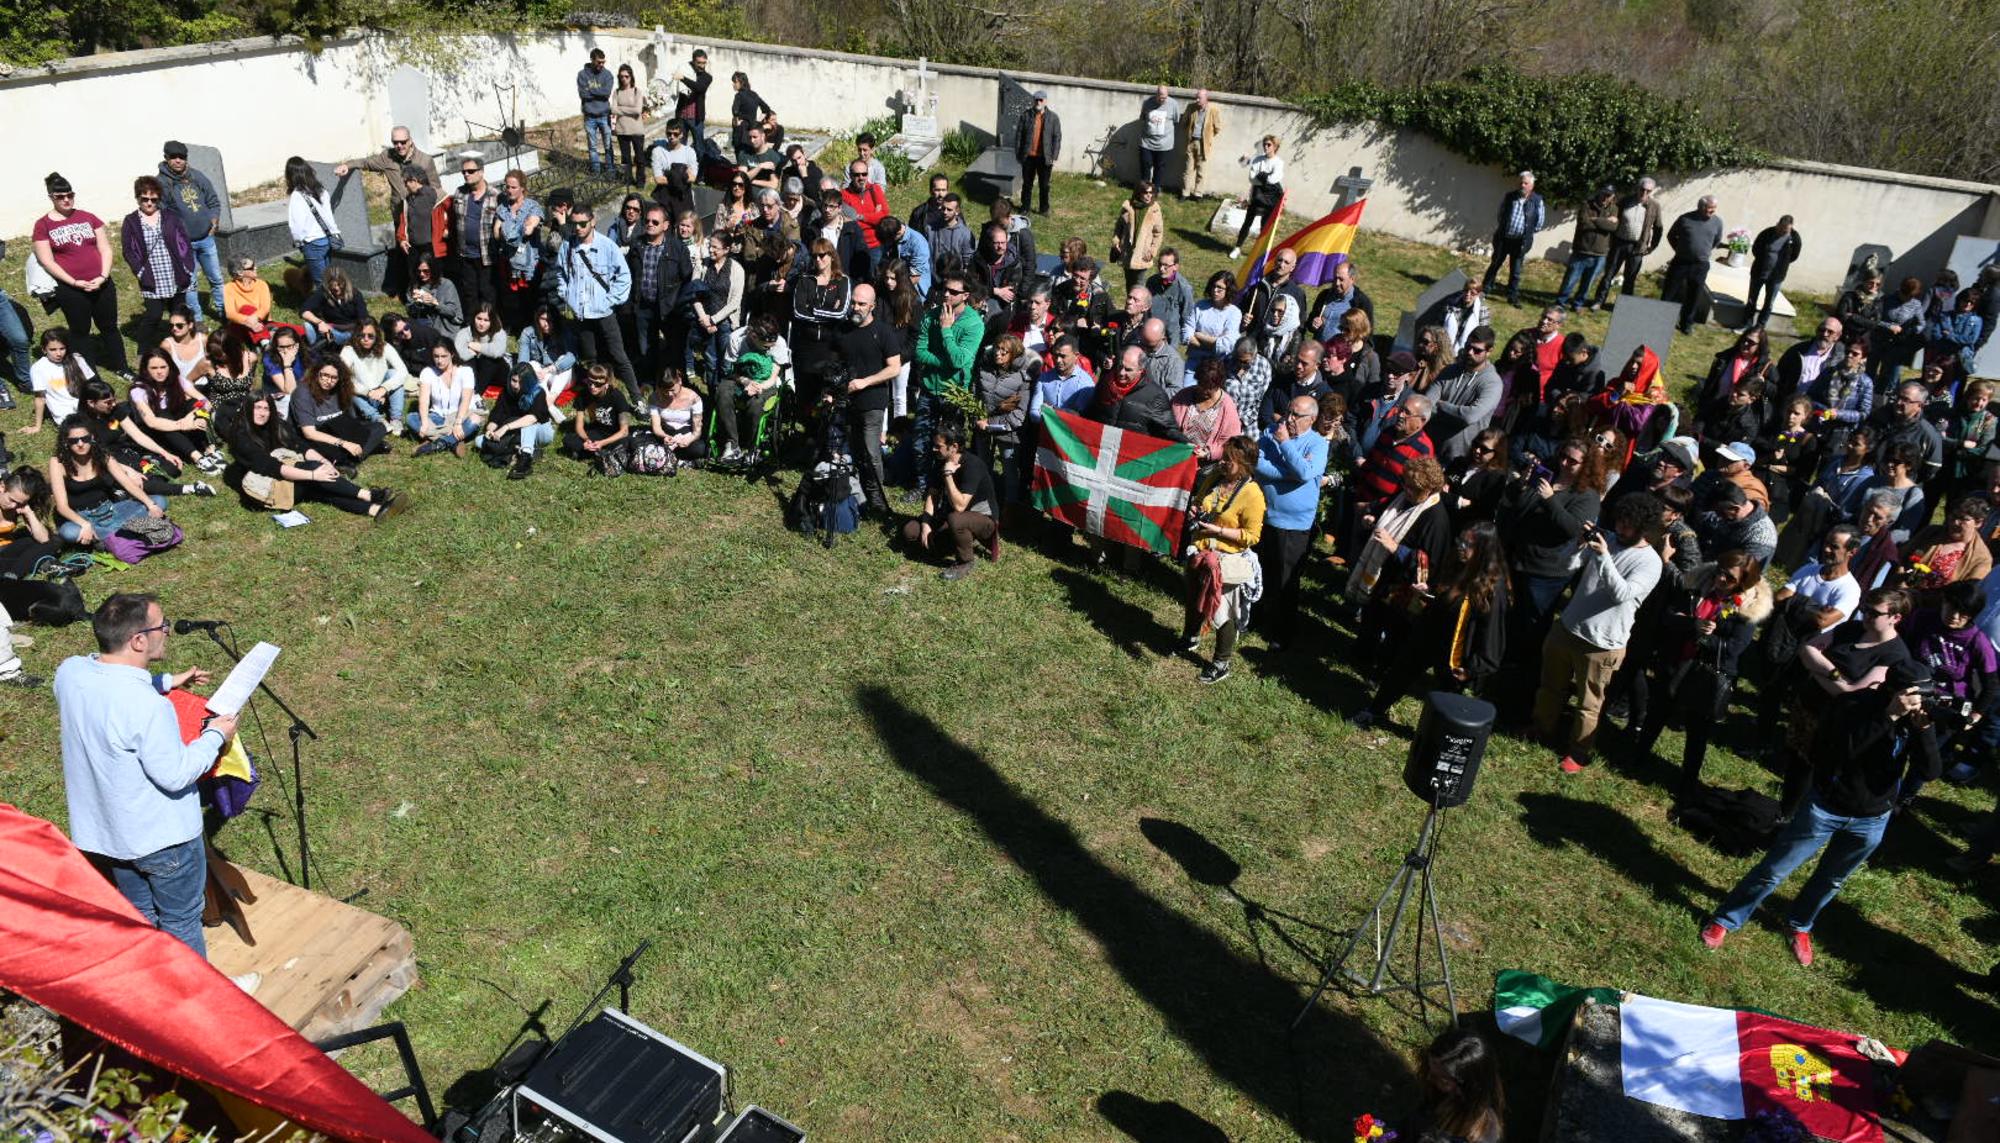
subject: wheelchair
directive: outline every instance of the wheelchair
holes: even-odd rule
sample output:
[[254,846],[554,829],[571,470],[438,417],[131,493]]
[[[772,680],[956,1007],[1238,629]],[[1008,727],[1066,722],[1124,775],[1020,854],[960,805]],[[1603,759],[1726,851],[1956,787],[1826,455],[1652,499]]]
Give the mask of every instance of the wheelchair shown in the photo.
[[[720,418],[726,413],[717,397],[718,378],[706,378],[709,421],[706,432],[709,448],[707,467],[729,470],[755,470],[774,460],[786,440],[797,395],[791,352],[785,338],[780,335],[770,348],[776,384],[756,399],[734,394],[739,410],[754,400],[758,402],[748,439],[736,441],[743,454],[740,458],[725,462]],[[732,330],[722,366],[722,376],[731,376],[748,337],[748,326]],[[734,416],[738,410],[728,410]]]

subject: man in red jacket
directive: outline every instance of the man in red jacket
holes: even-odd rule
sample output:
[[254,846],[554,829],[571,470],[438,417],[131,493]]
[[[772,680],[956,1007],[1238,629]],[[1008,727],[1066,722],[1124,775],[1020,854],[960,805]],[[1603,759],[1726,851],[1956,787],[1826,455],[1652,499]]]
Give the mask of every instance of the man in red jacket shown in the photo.
[[856,215],[869,252],[871,269],[879,265],[881,257],[881,245],[875,227],[889,212],[883,187],[871,181],[865,159],[857,158],[850,163],[848,184],[841,189],[842,203]]

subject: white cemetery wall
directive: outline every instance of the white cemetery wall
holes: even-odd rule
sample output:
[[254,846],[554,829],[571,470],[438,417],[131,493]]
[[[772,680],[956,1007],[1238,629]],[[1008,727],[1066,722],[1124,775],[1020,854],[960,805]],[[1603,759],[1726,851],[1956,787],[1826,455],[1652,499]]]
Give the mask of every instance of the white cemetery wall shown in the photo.
[[[295,43],[261,40],[103,55],[20,70],[0,80],[0,116],[25,163],[0,184],[0,232],[22,233],[44,205],[40,176],[59,169],[79,187],[81,204],[101,214],[128,210],[130,179],[157,166],[160,142],[171,137],[217,145],[238,188],[277,178],[286,156],[354,157],[383,145],[391,122],[390,74],[402,63],[430,72],[428,135],[444,144],[470,137],[466,121],[498,126],[494,83],[514,83],[519,118],[531,124],[576,115],[573,76],[592,44],[605,47],[612,66],[631,61],[644,82],[678,67],[695,45],[707,48],[717,82],[710,95],[710,120],[727,115],[729,73],[741,69],[784,120],[802,127],[847,131],[894,109],[914,61],[666,35],[628,29],[510,36],[466,36],[443,41],[445,68],[421,56],[404,60],[377,38],[337,39],[316,55]],[[1669,217],[1691,208],[1699,194],[1716,194],[1726,223],[1760,229],[1787,211],[1797,216],[1806,251],[1787,282],[1794,289],[1832,291],[1846,275],[1848,254],[1862,241],[1882,242],[1897,253],[1891,271],[1927,276],[1944,265],[1959,234],[2000,235],[2000,195],[1990,186],[1809,163],[1784,162],[1760,169],[1711,173],[1665,184],[1661,201]],[[1511,172],[1474,165],[1417,133],[1358,128],[1314,129],[1301,112],[1273,99],[1220,95],[1225,120],[1212,185],[1239,194],[1242,177],[1233,162],[1267,132],[1283,139],[1292,212],[1312,218],[1339,201],[1332,180],[1356,165],[1374,181],[1363,225],[1404,239],[1462,247],[1484,243]],[[1081,173],[1105,162],[1122,179],[1136,170],[1136,115],[1148,86],[1011,72],[1028,88],[1046,88],[1063,124],[1062,169]],[[995,125],[998,72],[934,63],[940,129],[1011,134],[1012,125]],[[1570,214],[1561,211],[1534,249],[1548,256],[1571,237]],[[134,109],[157,109],[158,127],[140,126]],[[255,129],[242,122],[246,105],[264,113]],[[1169,164],[1170,188],[1181,174],[1178,153]],[[103,128],[79,134],[79,123]]]

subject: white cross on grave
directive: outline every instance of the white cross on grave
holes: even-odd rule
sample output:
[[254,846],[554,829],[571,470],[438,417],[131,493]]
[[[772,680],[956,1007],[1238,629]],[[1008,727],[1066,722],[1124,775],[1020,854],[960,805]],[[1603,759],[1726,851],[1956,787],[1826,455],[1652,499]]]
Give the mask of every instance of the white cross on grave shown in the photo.
[[1334,180],[1334,186],[1340,193],[1337,209],[1344,208],[1365,197],[1372,186],[1372,180],[1364,176],[1362,167],[1356,166],[1350,169],[1349,173]]

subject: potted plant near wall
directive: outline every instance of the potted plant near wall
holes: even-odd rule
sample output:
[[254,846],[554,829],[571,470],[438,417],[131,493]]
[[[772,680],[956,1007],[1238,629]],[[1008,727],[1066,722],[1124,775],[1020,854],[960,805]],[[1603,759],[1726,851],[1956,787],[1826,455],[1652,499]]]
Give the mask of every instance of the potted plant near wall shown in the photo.
[[1747,228],[1739,227],[1728,232],[1725,236],[1725,242],[1728,248],[1727,265],[1737,269],[1748,265],[1751,248],[1751,234]]

